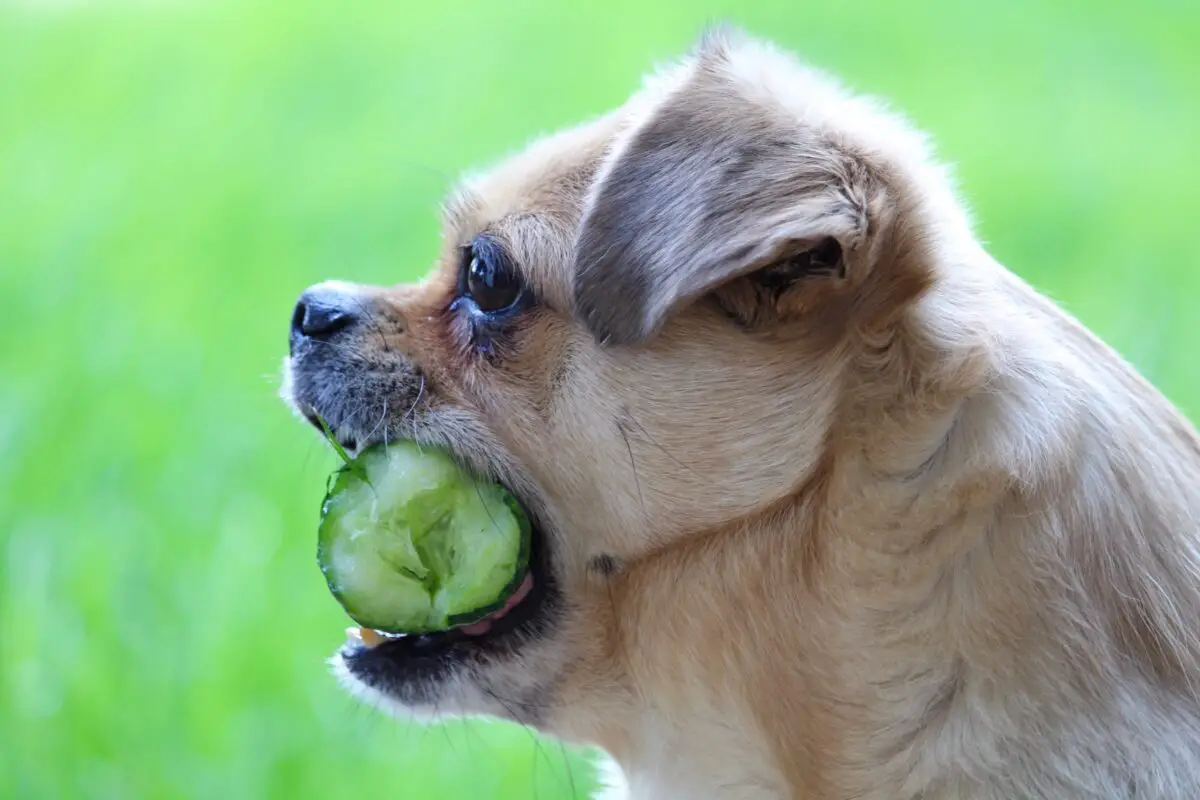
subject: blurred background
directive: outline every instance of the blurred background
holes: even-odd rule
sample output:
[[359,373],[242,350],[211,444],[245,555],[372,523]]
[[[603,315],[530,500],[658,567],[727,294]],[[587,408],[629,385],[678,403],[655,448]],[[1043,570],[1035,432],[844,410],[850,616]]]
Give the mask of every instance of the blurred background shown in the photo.
[[1193,418],[1200,414],[1200,155],[1200,4],[1190,0],[1058,2],[666,2],[662,0],[321,3],[304,0],[0,0],[0,798],[583,798],[593,782],[590,754],[506,724],[470,721],[427,728],[381,717],[338,690],[325,665],[347,622],[314,566],[315,524],[325,477],[336,460],[276,399],[289,313],[302,288],[325,277],[386,283],[419,277],[435,257],[438,200],[461,171],[498,159],[538,134],[607,110],[630,94],[644,70],[686,48],[706,21],[726,19],[778,40],[862,90],[883,95],[932,135],[957,173],[991,251],[1111,342]]

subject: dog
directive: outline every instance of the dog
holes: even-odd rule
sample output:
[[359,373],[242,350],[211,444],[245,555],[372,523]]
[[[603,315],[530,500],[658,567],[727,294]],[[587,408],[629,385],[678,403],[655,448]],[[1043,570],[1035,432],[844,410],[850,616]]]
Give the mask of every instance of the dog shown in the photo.
[[988,255],[927,139],[877,101],[856,95],[778,46],[736,29],[715,28],[673,63],[655,71],[622,107],[536,142],[485,173],[468,176],[445,204],[443,251],[419,284],[377,287],[330,281],[306,289],[294,310],[283,396],[306,419],[322,416],[346,449],[401,438],[448,451],[465,466],[510,488],[535,518],[530,594],[479,633],[397,637],[356,629],[331,663],[351,693],[403,715],[491,714],[604,750],[619,766],[617,778],[632,798],[1200,798],[1200,436],[1178,411],[1111,348]]

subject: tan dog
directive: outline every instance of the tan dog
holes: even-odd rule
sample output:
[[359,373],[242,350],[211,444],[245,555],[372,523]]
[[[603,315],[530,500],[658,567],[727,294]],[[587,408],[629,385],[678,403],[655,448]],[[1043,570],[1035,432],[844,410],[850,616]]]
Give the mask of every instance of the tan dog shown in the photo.
[[338,673],[357,694],[408,713],[489,713],[612,753],[637,798],[1200,798],[1200,440],[1190,425],[1116,354],[993,260],[978,243],[946,177],[908,126],[765,44],[719,32],[610,115],[548,139],[463,187],[447,206],[443,257],[423,284],[384,289],[325,283],[306,292],[296,310],[286,395],[305,416],[320,412],[349,447],[398,436],[441,447],[510,486],[538,516],[533,592],[483,633],[390,638],[363,631],[334,658]]

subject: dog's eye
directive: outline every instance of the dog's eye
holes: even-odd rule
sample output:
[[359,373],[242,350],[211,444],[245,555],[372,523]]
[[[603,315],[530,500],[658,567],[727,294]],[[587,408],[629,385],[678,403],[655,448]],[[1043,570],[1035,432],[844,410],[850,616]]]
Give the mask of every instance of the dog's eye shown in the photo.
[[502,311],[512,306],[522,297],[524,285],[519,274],[496,245],[482,237],[465,250],[464,291],[482,312]]

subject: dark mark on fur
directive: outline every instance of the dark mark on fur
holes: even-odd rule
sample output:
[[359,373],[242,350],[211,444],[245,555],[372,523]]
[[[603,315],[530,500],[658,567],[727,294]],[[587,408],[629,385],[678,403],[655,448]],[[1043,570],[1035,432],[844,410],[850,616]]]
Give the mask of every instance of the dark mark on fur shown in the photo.
[[624,568],[619,559],[609,554],[601,554],[590,559],[588,563],[588,570],[602,577],[607,578],[611,577],[619,573]]

